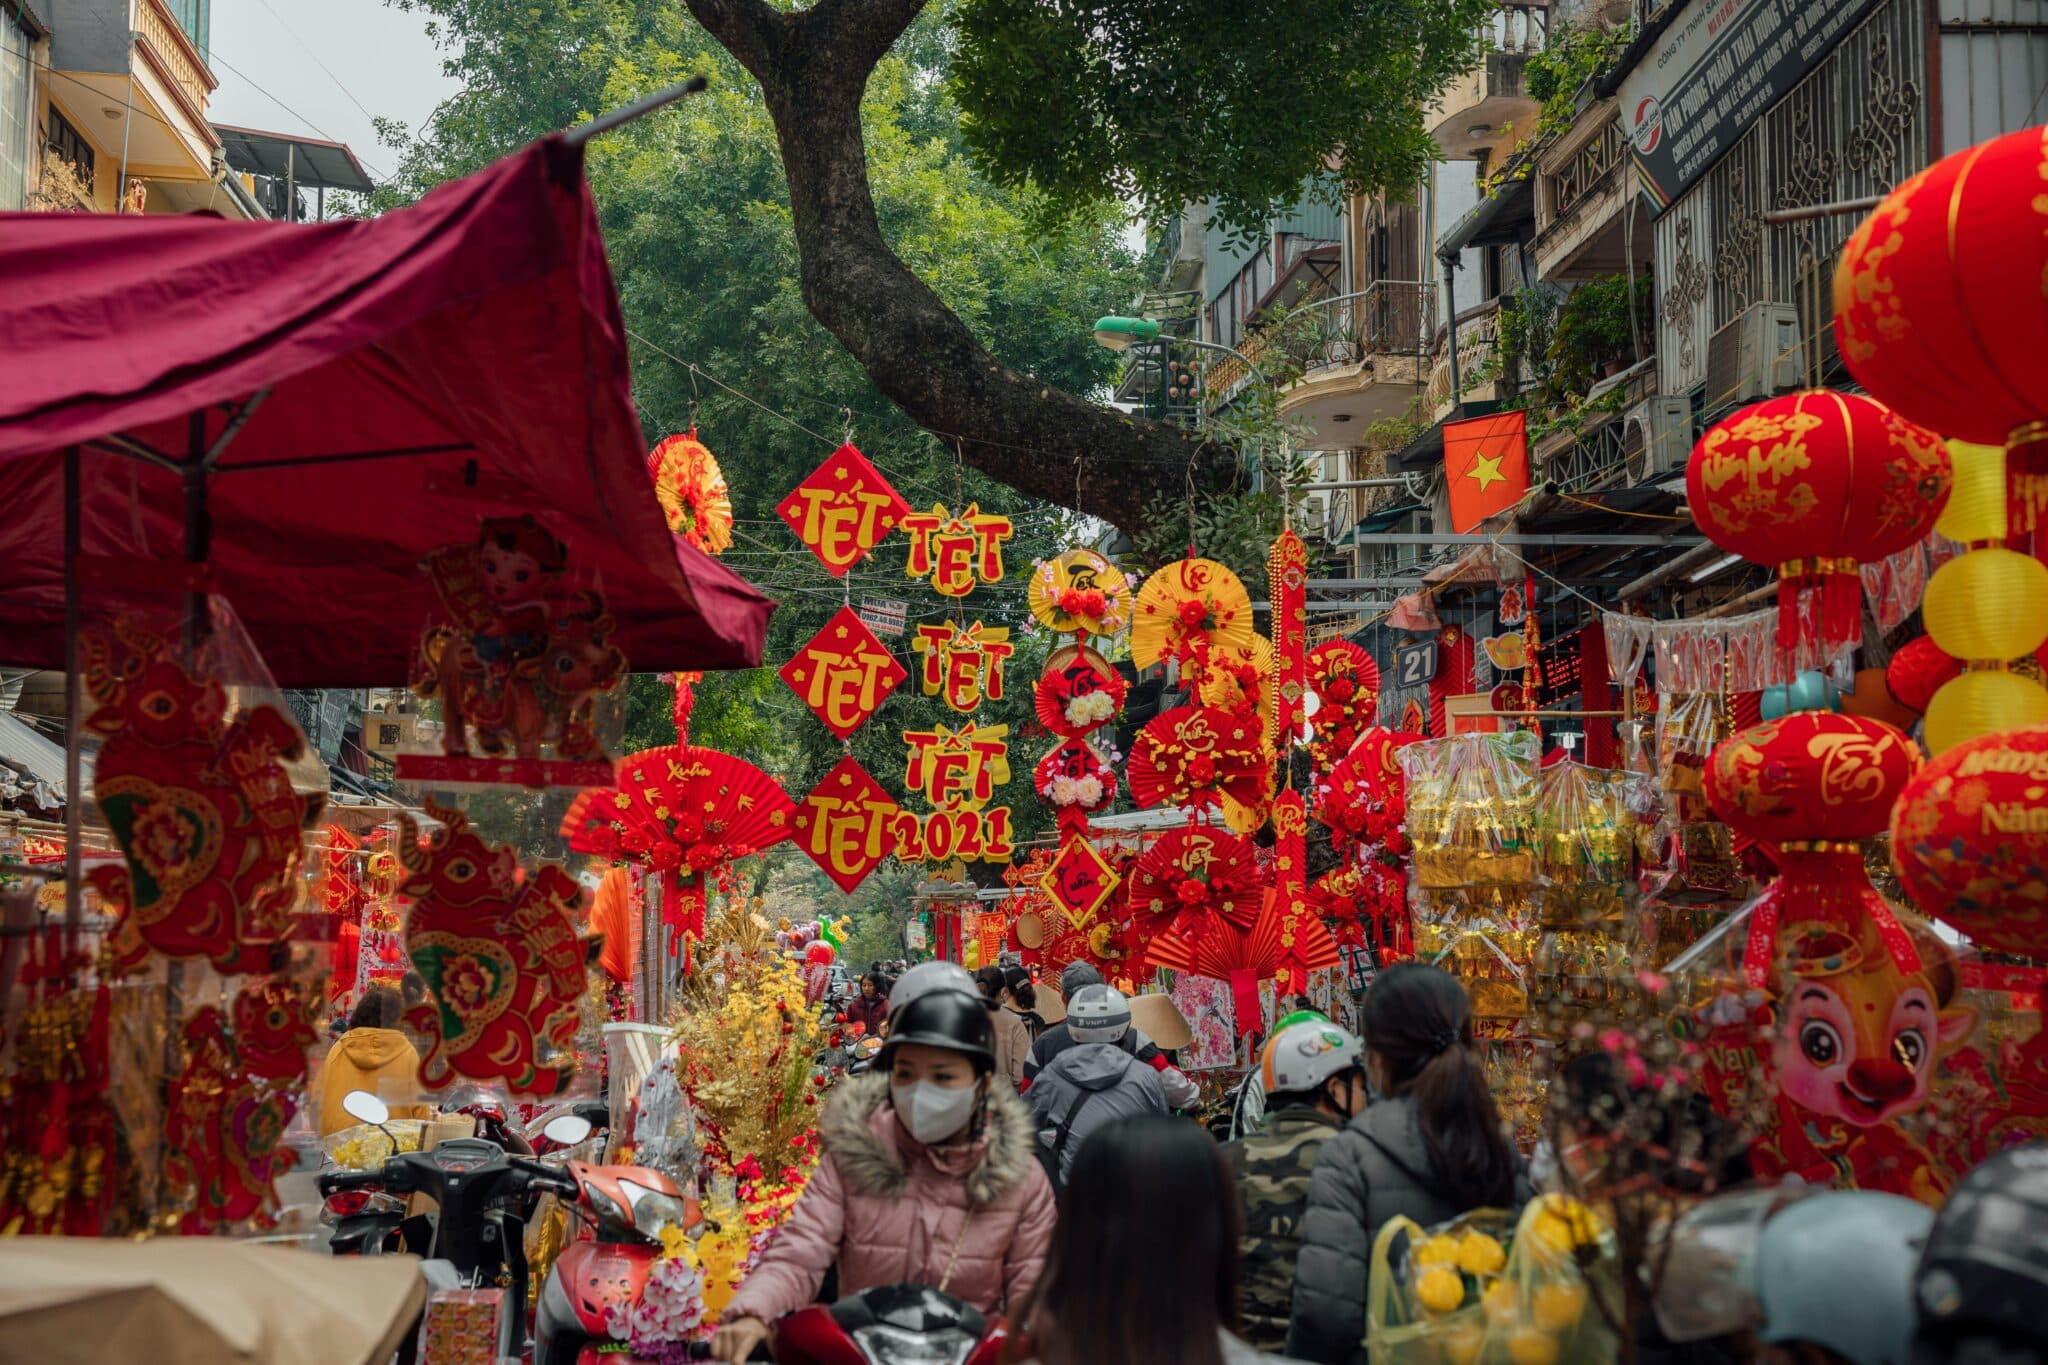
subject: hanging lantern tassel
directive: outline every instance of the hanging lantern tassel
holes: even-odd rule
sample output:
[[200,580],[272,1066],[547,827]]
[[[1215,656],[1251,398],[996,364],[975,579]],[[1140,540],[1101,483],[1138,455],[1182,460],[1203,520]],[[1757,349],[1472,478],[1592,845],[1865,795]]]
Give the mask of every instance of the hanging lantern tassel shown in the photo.
[[1801,596],[1809,590],[1816,593],[1814,617],[1819,638],[1830,652],[1836,647],[1860,640],[1861,585],[1858,561],[1844,556],[1786,561],[1779,566],[1780,575],[1778,641],[1781,650],[1796,651],[1807,632],[1802,630]]
[[2005,452],[2008,532],[2011,538],[2025,547],[2030,537],[2032,551],[2038,559],[2048,562],[2048,422],[2036,422],[2017,430],[2012,434]]

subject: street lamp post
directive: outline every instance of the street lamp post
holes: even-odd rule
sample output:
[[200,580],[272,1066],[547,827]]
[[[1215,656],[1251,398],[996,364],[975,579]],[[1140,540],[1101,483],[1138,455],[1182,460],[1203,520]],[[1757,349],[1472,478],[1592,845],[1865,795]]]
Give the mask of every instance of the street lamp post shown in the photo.
[[[1125,351],[1134,345],[1158,342],[1183,345],[1222,353],[1236,358],[1264,389],[1271,390],[1271,383],[1257,364],[1240,351],[1232,347],[1195,338],[1165,334],[1161,325],[1157,320],[1122,316],[1104,316],[1095,322],[1093,334],[1097,344],[1114,351]],[[1253,471],[1253,492],[1263,487],[1263,467],[1256,462]]]

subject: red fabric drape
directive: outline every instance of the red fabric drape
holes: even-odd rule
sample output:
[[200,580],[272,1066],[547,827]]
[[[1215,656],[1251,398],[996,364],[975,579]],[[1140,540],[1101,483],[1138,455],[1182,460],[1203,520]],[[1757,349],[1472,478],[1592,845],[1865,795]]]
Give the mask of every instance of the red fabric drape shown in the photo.
[[[1619,699],[1610,674],[1603,622],[1597,616],[1579,632],[1582,708],[1587,711],[1618,710]],[[1584,721],[1584,760],[1590,766],[1602,768],[1617,767],[1616,725],[1612,719],[1588,716]]]

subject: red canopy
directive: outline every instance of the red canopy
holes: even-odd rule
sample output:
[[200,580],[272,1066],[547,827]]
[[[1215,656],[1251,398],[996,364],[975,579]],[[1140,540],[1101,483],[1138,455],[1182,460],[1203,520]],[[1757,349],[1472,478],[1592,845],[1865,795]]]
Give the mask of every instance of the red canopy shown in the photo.
[[[554,136],[381,219],[307,224],[230,222],[211,217],[0,214],[0,582],[0,663],[62,666],[64,448],[82,445],[82,555],[138,563],[177,562],[188,546],[186,472],[205,459],[206,554],[213,588],[231,600],[280,685],[352,687],[406,682],[416,638],[438,607],[419,562],[428,551],[475,538],[480,517],[533,512],[570,546],[572,571],[591,571],[620,625],[616,638],[637,671],[758,665],[772,602],[721,565],[669,533],[652,493],[629,381],[622,322],[578,148]],[[83,599],[88,621],[123,606],[122,594],[94,586]]]

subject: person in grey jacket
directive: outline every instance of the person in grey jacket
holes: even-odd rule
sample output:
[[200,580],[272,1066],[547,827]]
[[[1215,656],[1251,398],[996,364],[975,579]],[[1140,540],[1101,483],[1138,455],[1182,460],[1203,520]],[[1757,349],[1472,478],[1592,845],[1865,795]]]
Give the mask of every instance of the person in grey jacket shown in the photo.
[[1322,1365],[1363,1365],[1366,1305],[1372,1243],[1387,1221],[1403,1215],[1426,1227],[1481,1207],[1514,1208],[1528,1191],[1498,1114],[1472,1037],[1470,1000],[1457,980],[1434,966],[1404,962],[1382,972],[1364,999],[1361,1018],[1368,1074],[1379,1097],[1321,1147],[1309,1185],[1288,1337],[1288,1354]]
[[1075,1042],[1041,1071],[1026,1095],[1043,1144],[1055,1158],[1054,1183],[1062,1187],[1087,1136],[1117,1119],[1143,1114],[1167,1115],[1167,1097],[1156,1072],[1118,1045],[1132,1025],[1129,1005],[1123,994],[1103,984],[1081,987],[1068,1003],[1067,1026]]
[[[1200,1100],[1199,1088],[1139,1028],[1131,1027],[1118,1038],[1116,1046],[1151,1068],[1158,1076],[1170,1107],[1191,1110]],[[1039,1033],[1023,1066],[1020,1090],[1027,1093],[1042,1069],[1077,1042],[1065,1021]],[[1104,984],[1101,973],[1088,963],[1077,961],[1069,964],[1061,974],[1060,994],[1069,1003],[1083,987]]]

